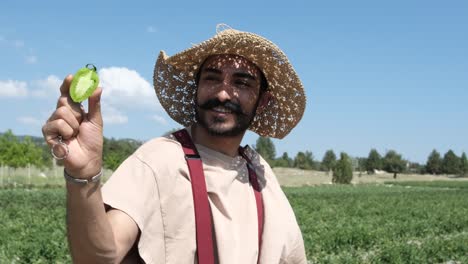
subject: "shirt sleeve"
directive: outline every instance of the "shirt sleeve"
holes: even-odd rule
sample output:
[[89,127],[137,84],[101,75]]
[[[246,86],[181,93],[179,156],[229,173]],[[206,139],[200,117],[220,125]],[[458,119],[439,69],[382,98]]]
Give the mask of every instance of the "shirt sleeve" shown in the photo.
[[303,239],[301,234],[299,230],[296,241],[294,241],[294,244],[286,259],[282,259],[282,264],[307,264],[306,254],[305,251]]
[[[155,217],[154,209],[160,208],[158,190],[153,170],[146,164],[134,155],[130,155],[118,168],[104,185],[102,189],[103,200],[105,204],[113,208],[123,211],[135,221],[142,233],[151,217]],[[153,221],[158,219],[150,219]]]

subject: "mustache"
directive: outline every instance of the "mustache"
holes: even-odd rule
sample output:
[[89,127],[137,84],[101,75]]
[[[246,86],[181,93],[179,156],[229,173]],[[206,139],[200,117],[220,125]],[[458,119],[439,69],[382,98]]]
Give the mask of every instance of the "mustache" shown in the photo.
[[244,115],[244,114],[239,104],[234,103],[229,100],[222,102],[216,98],[214,98],[209,100],[198,106],[202,109],[206,110],[210,110],[216,107],[221,106],[233,112],[233,113],[240,114]]

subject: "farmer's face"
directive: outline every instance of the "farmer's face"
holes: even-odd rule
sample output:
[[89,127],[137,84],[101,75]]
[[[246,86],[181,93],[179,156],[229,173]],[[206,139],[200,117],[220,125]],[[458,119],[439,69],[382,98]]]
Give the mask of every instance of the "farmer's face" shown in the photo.
[[261,75],[260,70],[251,62],[241,56],[233,55],[215,55],[209,57],[205,62],[200,70],[200,78],[198,83],[197,98],[196,117],[199,124],[203,127],[207,129],[210,134],[218,136],[237,136],[244,133],[248,128],[253,120],[259,102]]

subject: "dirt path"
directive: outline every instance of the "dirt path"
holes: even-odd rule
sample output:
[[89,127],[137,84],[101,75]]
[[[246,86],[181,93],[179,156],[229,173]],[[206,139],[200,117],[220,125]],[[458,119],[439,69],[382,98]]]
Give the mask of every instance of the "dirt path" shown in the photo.
[[[301,186],[327,184],[331,184],[332,180],[332,172],[328,175],[324,172],[318,171],[302,170],[290,168],[272,168],[282,186]],[[382,183],[386,181],[436,181],[440,180],[463,181],[468,181],[468,178],[455,178],[444,175],[437,176],[431,175],[409,174],[398,174],[397,180],[393,179],[393,174],[384,172],[372,175],[367,175],[367,173],[362,173],[361,177],[358,173],[354,173],[352,183],[356,184],[363,183]]]

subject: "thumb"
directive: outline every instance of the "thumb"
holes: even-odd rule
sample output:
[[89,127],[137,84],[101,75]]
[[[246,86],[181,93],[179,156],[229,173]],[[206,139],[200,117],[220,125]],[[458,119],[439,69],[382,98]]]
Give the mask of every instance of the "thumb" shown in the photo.
[[93,123],[102,127],[103,126],[103,122],[101,110],[101,99],[102,91],[103,91],[101,87],[98,87],[89,98],[88,101],[88,120]]

